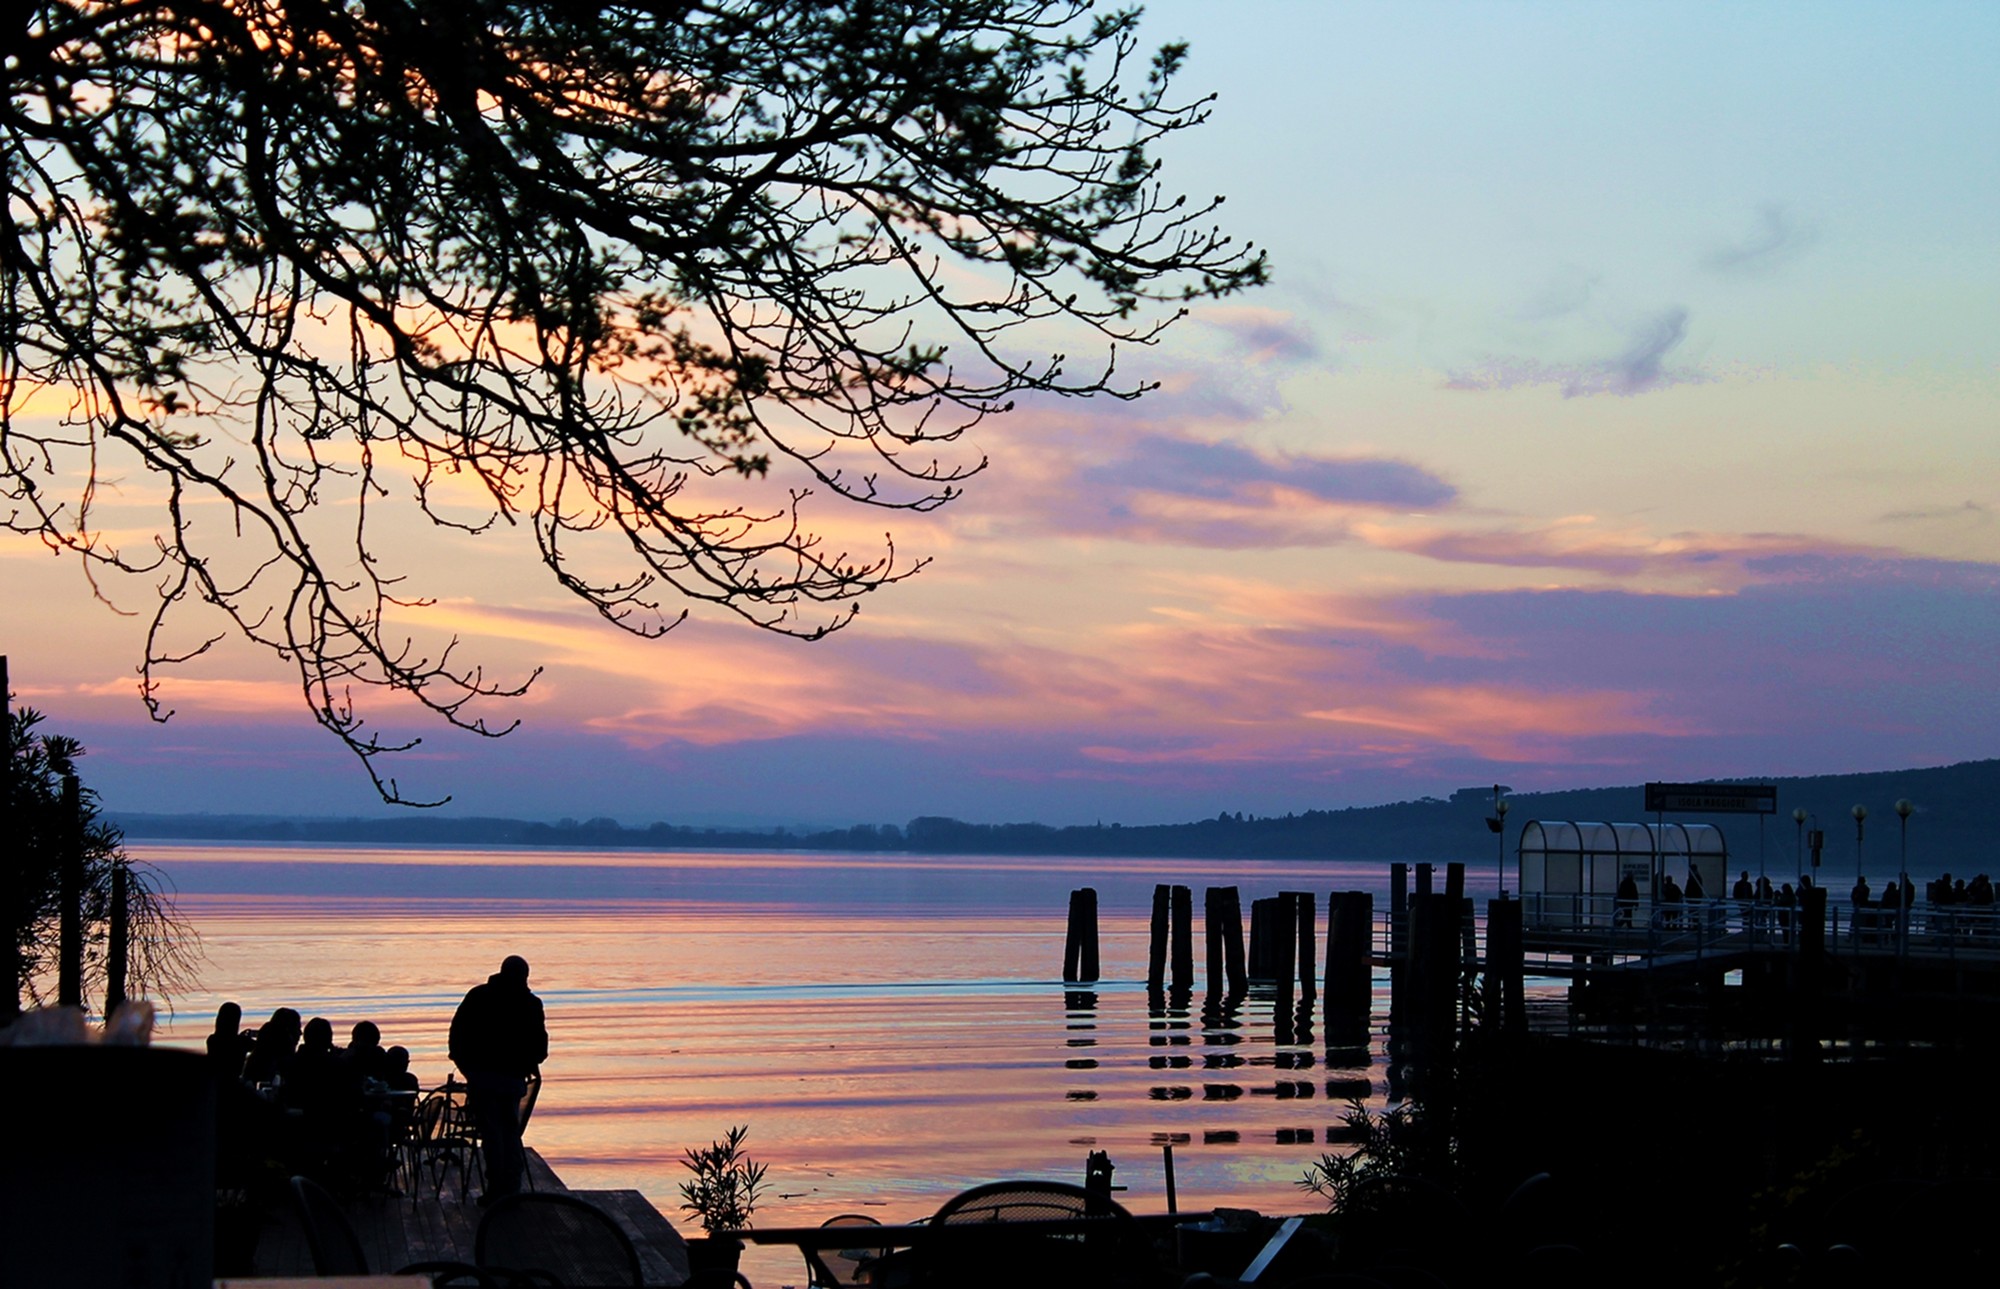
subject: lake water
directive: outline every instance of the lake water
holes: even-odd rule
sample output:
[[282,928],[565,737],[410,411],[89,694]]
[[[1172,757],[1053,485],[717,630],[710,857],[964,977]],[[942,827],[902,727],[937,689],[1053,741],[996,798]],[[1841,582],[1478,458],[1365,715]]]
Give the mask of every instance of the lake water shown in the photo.
[[[199,1044],[221,999],[236,999],[252,1024],[282,1004],[331,1019],[342,1042],[353,1021],[374,1019],[388,1043],[408,1046],[427,1086],[446,1077],[445,1034],[456,1002],[511,952],[527,957],[550,1019],[551,1055],[528,1139],[573,1187],[640,1189],[682,1229],[680,1153],[747,1123],[751,1156],[770,1165],[758,1225],[811,1225],[842,1211],[913,1220],[964,1187],[1010,1175],[1081,1179],[1086,1153],[1107,1150],[1135,1211],[1165,1209],[1163,1146],[1171,1144],[1181,1206],[1303,1211],[1318,1203],[1295,1185],[1357,1093],[1379,1106],[1387,1095],[1381,1057],[1359,1069],[1327,1069],[1324,1049],[1279,1030],[1269,992],[1254,991],[1233,1019],[1203,1021],[1199,978],[1192,1012],[1152,1009],[1144,983],[1152,887],[1161,881],[1192,886],[1198,909],[1205,885],[1238,885],[1244,904],[1289,888],[1318,894],[1322,936],[1328,891],[1387,888],[1388,863],[1016,859],[763,853],[587,853],[129,844],[129,853],[162,869],[203,941],[201,986],[179,999],[165,1042]],[[1084,885],[1100,892],[1103,979],[1087,989],[1060,981],[1068,892]],[[797,1256],[753,1249],[746,1271],[760,1286],[799,1282]],[[1386,978],[1378,982],[1377,1029],[1386,1016]]]

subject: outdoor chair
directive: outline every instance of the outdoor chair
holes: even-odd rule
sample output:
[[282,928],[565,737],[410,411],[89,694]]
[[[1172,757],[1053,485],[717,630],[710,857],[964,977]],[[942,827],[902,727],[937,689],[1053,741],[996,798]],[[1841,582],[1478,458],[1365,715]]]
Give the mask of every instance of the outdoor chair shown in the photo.
[[[850,1248],[817,1250],[808,1248],[804,1252],[808,1273],[808,1289],[853,1289],[873,1283],[870,1264],[881,1258],[886,1250],[858,1245]],[[827,1219],[820,1225],[824,1228],[853,1226],[862,1228],[881,1225],[877,1219],[866,1215],[844,1214]],[[856,1240],[860,1240],[865,1233],[857,1233]]]
[[[523,1094],[520,1100],[518,1114],[521,1132],[524,1137],[525,1132],[537,1102],[542,1083],[542,1077],[538,1071],[527,1076]],[[529,1190],[535,1189],[533,1170],[525,1166],[524,1154],[523,1181]]]
[[420,1197],[421,1184],[427,1169],[431,1177],[433,1200],[440,1198],[447,1169],[458,1169],[461,1198],[471,1193],[471,1172],[482,1168],[476,1135],[468,1128],[449,1087],[425,1096],[412,1116],[404,1147],[409,1184],[407,1188],[415,1204]]
[[513,1194],[499,1199],[482,1215],[475,1238],[475,1262],[483,1269],[501,1269],[546,1284],[564,1286],[641,1286],[641,1262],[631,1239],[610,1215],[573,1195],[542,1192]]
[[[977,1186],[948,1200],[931,1219],[932,1225],[969,1228],[961,1235],[926,1242],[914,1252],[916,1285],[975,1289],[982,1286],[1036,1285],[1045,1289],[1099,1289],[1160,1285],[1165,1276],[1150,1242],[1124,1207],[1071,1183],[1039,1180],[1008,1180]],[[1089,1218],[1102,1223],[1101,1229],[1060,1233],[1020,1233],[1006,1229],[1016,1223]]]
[[[317,1277],[373,1275],[359,1238],[334,1196],[319,1184],[302,1175],[290,1178],[290,1190]],[[492,1289],[512,1282],[490,1276],[477,1267],[453,1261],[427,1261],[405,1265],[393,1274],[430,1276],[434,1286],[477,1286]]]

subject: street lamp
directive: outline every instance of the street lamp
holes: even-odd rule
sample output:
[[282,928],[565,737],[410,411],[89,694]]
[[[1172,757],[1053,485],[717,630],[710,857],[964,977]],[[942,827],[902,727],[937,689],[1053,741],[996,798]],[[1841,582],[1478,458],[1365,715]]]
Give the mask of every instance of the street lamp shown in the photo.
[[1503,798],[1504,786],[1496,784],[1493,789],[1495,815],[1488,817],[1487,822],[1490,830],[1496,834],[1497,841],[1496,873],[1498,880],[1499,898],[1507,898],[1504,869],[1505,861],[1505,818],[1511,805]]
[[1795,822],[1795,884],[1802,884],[1803,874],[1803,831],[1808,815],[1805,809],[1801,807],[1793,809],[1792,816]]
[[1868,811],[1863,804],[1855,804],[1850,811],[1856,823],[1857,848],[1856,858],[1857,886],[1865,879],[1862,867],[1863,855],[1864,826]]
[[1895,801],[1894,809],[1899,818],[1900,844],[1900,878],[1898,918],[1898,940],[1899,956],[1907,953],[1908,925],[1908,916],[1913,906],[1907,863],[1907,822],[1914,809],[1913,803],[1906,798]]

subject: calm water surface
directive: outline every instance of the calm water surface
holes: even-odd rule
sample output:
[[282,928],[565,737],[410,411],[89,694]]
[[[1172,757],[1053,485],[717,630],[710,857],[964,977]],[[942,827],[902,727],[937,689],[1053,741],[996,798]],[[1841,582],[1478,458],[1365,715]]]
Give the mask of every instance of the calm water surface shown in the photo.
[[[1386,891],[1387,864],[754,854],[461,851],[141,844],[128,849],[166,872],[203,941],[201,987],[181,999],[166,1041],[198,1044],[220,1000],[236,999],[253,1022],[282,1004],[331,1019],[339,1035],[364,1018],[409,1050],[426,1085],[444,1080],[447,1022],[460,997],[511,952],[526,956],[548,1010],[552,1052],[528,1141],[576,1188],[638,1188],[680,1226],[681,1151],[748,1123],[751,1154],[771,1169],[758,1225],[808,1225],[849,1210],[913,1220],[965,1186],[1010,1175],[1080,1179],[1087,1151],[1107,1150],[1134,1210],[1164,1210],[1163,1146],[1171,1144],[1182,1207],[1309,1208],[1296,1183],[1354,1094],[1385,1099],[1383,1065],[1329,1069],[1316,1037],[1278,1032],[1270,996],[1254,992],[1234,1018],[1203,1020],[1199,979],[1193,1010],[1152,1010],[1144,985],[1151,892],[1158,881],[1192,886],[1198,910],[1204,885],[1237,884],[1247,916],[1250,900],[1295,888],[1325,897],[1334,888]],[[1060,981],[1068,892],[1088,884],[1100,892],[1103,979],[1087,990]],[[798,1282],[797,1257],[755,1250],[746,1270],[759,1285]],[[1387,1010],[1385,980],[1378,981],[1378,1030]]]

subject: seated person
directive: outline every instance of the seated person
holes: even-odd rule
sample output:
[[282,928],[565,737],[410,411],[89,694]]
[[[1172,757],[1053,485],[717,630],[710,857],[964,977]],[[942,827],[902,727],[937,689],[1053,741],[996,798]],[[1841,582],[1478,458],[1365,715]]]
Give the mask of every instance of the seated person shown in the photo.
[[384,1070],[383,1081],[394,1091],[422,1092],[421,1082],[410,1068],[410,1055],[406,1047],[395,1045],[384,1050]]
[[385,1055],[381,1046],[379,1027],[370,1021],[364,1020],[355,1024],[351,1031],[350,1042],[343,1055],[352,1076],[358,1080],[381,1080],[386,1072]]
[[236,1003],[228,1000],[219,1007],[212,1032],[206,1040],[207,1057],[218,1079],[236,1081],[241,1079],[252,1042],[252,1038],[241,1031],[241,1007]]
[[299,1013],[290,1007],[278,1007],[257,1032],[244,1065],[243,1076],[249,1082],[266,1086],[277,1081],[289,1070],[301,1038],[301,1025]]

